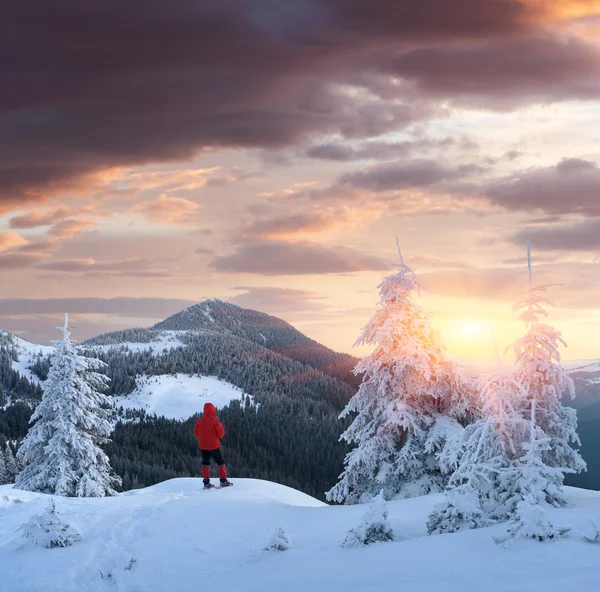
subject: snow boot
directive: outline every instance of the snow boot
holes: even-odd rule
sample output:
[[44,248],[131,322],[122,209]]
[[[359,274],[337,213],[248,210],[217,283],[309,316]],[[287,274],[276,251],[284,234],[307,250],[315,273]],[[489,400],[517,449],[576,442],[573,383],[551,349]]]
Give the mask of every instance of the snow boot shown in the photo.
[[225,478],[220,480],[220,486],[221,488],[230,486],[233,484]]
[[209,489],[213,487],[213,486],[210,481],[210,479],[204,479],[203,481],[205,490],[206,489]]

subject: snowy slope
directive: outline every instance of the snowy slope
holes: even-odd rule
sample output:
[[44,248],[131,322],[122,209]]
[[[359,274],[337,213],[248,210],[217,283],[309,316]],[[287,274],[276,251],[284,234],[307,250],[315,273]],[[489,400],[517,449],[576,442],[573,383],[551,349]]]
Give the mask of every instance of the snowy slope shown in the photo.
[[136,379],[136,388],[131,394],[112,398],[116,407],[121,406],[125,409],[143,409],[150,415],[154,414],[177,420],[185,420],[197,413],[202,412],[204,404],[211,401],[217,408],[225,406],[232,400],[241,398],[244,394],[242,390],[227,382],[214,377],[200,376],[178,375],[141,376]]
[[100,345],[93,344],[93,345],[84,344],[88,349],[105,352],[111,350],[115,350],[126,349],[133,352],[150,351],[157,355],[162,353],[166,349],[181,347],[185,347],[185,344],[180,340],[179,335],[186,332],[174,331],[162,331],[160,332],[154,332],[152,340],[147,342],[137,342],[125,341]]
[[[557,543],[516,542],[506,548],[494,543],[491,536],[503,533],[503,526],[440,536],[425,537],[425,518],[440,496],[429,496],[387,504],[397,541],[355,549],[340,548],[347,531],[357,525],[367,508],[363,506],[328,506],[294,490],[264,481],[238,479],[233,489],[202,491],[200,479],[179,479],[106,499],[55,499],[62,519],[78,529],[83,539],[70,548],[50,550],[31,546],[16,529],[47,506],[51,497],[0,487],[0,579],[2,592],[147,592],[215,590],[310,592],[349,592],[403,590],[414,592],[536,592],[595,591],[600,589],[598,565],[599,547],[582,541],[578,535]],[[554,523],[570,525],[580,534],[592,535],[591,519],[600,522],[600,493],[580,490],[569,490],[572,508],[554,511]],[[285,552],[264,552],[274,530],[282,523],[293,547]]]
[[4,331],[0,331],[0,337],[12,341],[11,347],[15,349],[18,357],[18,361],[13,361],[13,368],[32,383],[39,383],[38,377],[27,368],[32,365],[40,353],[45,356],[50,355],[54,348],[50,346],[35,344],[13,334],[9,334]]
[[600,372],[600,360],[570,360],[561,362],[563,366],[568,372]]

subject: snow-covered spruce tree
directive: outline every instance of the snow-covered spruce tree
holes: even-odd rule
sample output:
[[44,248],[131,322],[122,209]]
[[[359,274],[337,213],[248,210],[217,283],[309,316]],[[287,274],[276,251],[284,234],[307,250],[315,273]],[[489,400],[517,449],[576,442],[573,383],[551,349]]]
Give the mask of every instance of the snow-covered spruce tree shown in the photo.
[[351,504],[368,502],[383,489],[386,498],[414,496],[444,490],[448,477],[440,470],[437,455],[449,436],[463,428],[458,423],[468,415],[473,388],[458,365],[448,360],[444,349],[426,314],[413,300],[414,293],[422,287],[413,271],[405,265],[400,252],[401,261],[396,274],[386,277],[380,285],[380,301],[378,310],[364,329],[356,344],[376,345],[374,351],[359,361],[354,372],[363,375],[362,384],[341,415],[357,414],[353,422],[341,437],[354,447],[345,458],[345,469],[338,482],[326,495],[329,500]]
[[10,444],[11,443],[7,442],[3,452],[3,456],[5,469],[6,479],[6,483],[13,483],[19,471],[18,470],[17,459],[16,459]]
[[529,419],[529,437],[521,443],[522,455],[510,468],[499,474],[506,497],[506,509],[510,514],[508,537],[518,538],[522,537],[540,540],[553,539],[563,535],[566,531],[555,528],[546,517],[545,508],[550,505],[558,507],[566,505],[563,484],[564,473],[578,472],[585,469],[585,464],[578,452],[570,444],[580,443],[576,432],[577,422],[575,410],[562,406],[560,399],[565,391],[574,397],[574,385],[561,366],[557,343],[565,344],[558,331],[544,323],[540,322],[540,318],[547,315],[542,303],[552,304],[540,295],[548,286],[532,287],[530,244],[527,240],[527,249],[529,276],[529,288],[526,296],[515,305],[516,310],[522,310],[521,317],[527,328],[525,336],[512,345],[516,354],[516,377],[526,394],[522,414]]
[[572,445],[580,443],[577,433],[577,410],[561,405],[561,398],[565,393],[574,399],[575,389],[573,381],[566,373],[560,362],[559,343],[567,347],[559,331],[540,320],[548,314],[542,305],[552,303],[541,295],[548,286],[532,287],[530,244],[527,240],[527,249],[529,276],[529,288],[525,296],[515,304],[515,309],[522,311],[520,317],[526,327],[526,334],[511,346],[514,350],[516,357],[516,372],[515,379],[521,384],[527,395],[524,412],[525,417],[535,416],[535,425],[541,429],[548,444],[541,449],[541,459],[546,465],[560,469],[564,473],[575,473],[586,469],[586,465],[579,453]]
[[15,487],[22,489],[65,496],[88,497],[100,497],[114,494],[120,479],[112,474],[108,458],[100,446],[108,441],[112,429],[109,420],[109,400],[101,391],[107,387],[107,377],[95,371],[105,366],[99,359],[82,357],[75,350],[68,327],[68,318],[66,314],[62,341],[55,341],[55,348],[47,380],[43,384],[43,396],[31,419],[32,425],[19,450],[19,454],[26,464],[25,468],[18,474]]
[[477,413],[479,418],[460,432],[454,442],[449,442],[439,455],[440,466],[444,472],[452,473],[444,502],[435,507],[428,521],[428,530],[430,534],[453,532],[466,528],[477,528],[508,517],[510,504],[506,501],[507,494],[499,478],[500,474],[511,466],[513,459],[518,458],[522,450],[520,444],[529,427],[520,412],[524,391],[511,375],[499,371],[478,381],[479,405]]
[[0,444],[0,485],[6,484],[11,482],[11,481],[8,475],[8,471],[6,470],[6,466],[2,447]]
[[346,548],[353,548],[367,545],[378,542],[388,542],[394,540],[394,535],[392,527],[388,520],[388,512],[384,496],[382,491],[374,499],[369,510],[363,517],[360,524],[349,532],[342,546]]

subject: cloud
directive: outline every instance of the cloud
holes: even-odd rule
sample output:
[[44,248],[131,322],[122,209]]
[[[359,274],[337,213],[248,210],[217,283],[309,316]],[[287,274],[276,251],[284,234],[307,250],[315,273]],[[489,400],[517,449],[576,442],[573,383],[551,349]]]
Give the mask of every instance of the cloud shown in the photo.
[[21,215],[12,217],[9,221],[9,227],[17,229],[27,229],[51,225],[61,221],[71,215],[72,211],[73,210],[63,207],[47,212],[34,211]]
[[468,105],[502,109],[532,103],[571,99],[600,99],[600,53],[597,47],[581,39],[544,35],[497,41],[487,41],[461,45],[418,48],[383,58],[381,66],[382,71],[413,83],[418,91],[428,96],[454,100]]
[[233,288],[233,290],[243,290],[242,293],[228,299],[228,301],[236,305],[273,314],[308,312],[324,310],[325,306],[322,301],[323,297],[313,292],[303,290],[282,288],[265,286],[258,287],[254,286],[242,286]]
[[197,221],[196,215],[202,207],[192,201],[178,197],[171,197],[162,195],[155,200],[142,202],[137,204],[132,207],[132,211],[144,213],[153,223],[181,224],[189,224]]
[[323,144],[316,144],[305,150],[305,155],[310,158],[342,162],[346,162],[362,160],[397,160],[399,156],[406,156],[418,152],[429,151],[433,149],[445,149],[455,146],[461,147],[465,139],[458,141],[452,138],[445,138],[438,140],[423,138],[401,142],[392,142],[374,141],[362,142],[357,145],[341,142],[331,142]]
[[339,181],[340,184],[359,189],[364,189],[376,192],[407,189],[434,185],[444,180],[454,179],[460,177],[466,169],[457,168],[453,169],[445,167],[436,161],[422,159],[424,160],[402,161],[374,166],[365,170],[342,175]]
[[[420,279],[433,293],[460,299],[476,299],[503,302],[509,307],[516,296],[526,290],[528,283],[528,274],[525,256],[522,265],[512,267],[484,269],[473,269],[450,271],[442,271],[420,274]],[[537,258],[534,251],[533,277],[535,285],[561,284],[550,291],[548,296],[559,308],[578,309],[596,309],[600,293],[600,285],[597,280],[598,267],[596,263],[571,262],[561,262],[541,263],[542,258]]]
[[258,274],[268,276],[281,275],[302,275],[352,273],[362,271],[377,271],[390,268],[389,263],[376,256],[364,253],[351,247],[326,245],[305,242],[257,241],[239,245],[236,251],[231,255],[215,257],[210,264],[218,272]]
[[131,317],[167,317],[196,303],[192,301],[173,298],[123,298],[0,298],[0,315],[4,316],[61,314],[67,312],[77,314],[101,314]]
[[21,247],[29,242],[17,233],[11,232],[0,232],[0,251],[12,250],[16,247]]
[[0,269],[14,269],[18,270],[32,266],[40,261],[43,256],[38,253],[20,253],[12,253],[0,254]]
[[[422,67],[424,88],[438,88],[430,81],[438,75],[429,62],[416,56],[395,62],[372,57],[403,55],[412,48],[507,38],[530,34],[543,12],[519,0],[453,0],[421,0],[417,7],[412,0],[327,0],[287,2],[264,0],[206,2],[134,0],[99,7],[94,2],[56,2],[50,12],[41,0],[25,3],[14,2],[3,12],[0,54],[12,57],[3,67],[3,92],[0,98],[0,198],[2,207],[22,208],[24,202],[42,201],[60,192],[78,192],[96,185],[102,171],[163,161],[180,161],[217,147],[279,148],[294,145],[310,134],[341,133],[349,137],[371,136],[399,129],[438,112],[436,106],[417,96],[390,93],[386,98],[358,95],[350,87],[360,87],[360,80],[393,66],[416,78]],[[558,77],[556,86],[575,84],[576,73],[592,73],[567,58],[575,71],[572,78]],[[499,57],[493,63],[503,70],[505,82],[511,76]],[[567,54],[586,58],[584,50],[565,48]],[[452,66],[456,68],[465,60],[454,50]],[[39,27],[32,14],[44,14],[44,27]],[[507,61],[519,73],[524,69],[513,59]],[[474,67],[474,72],[489,78],[490,74]]]
[[288,210],[288,214],[257,219],[245,226],[242,231],[244,238],[275,239],[290,238],[333,231],[350,226],[366,225],[376,219],[380,214],[376,207],[368,210],[344,208],[331,208],[319,209],[315,207],[311,212],[292,213]]
[[523,245],[526,240],[530,240],[533,248],[545,251],[594,251],[600,249],[600,217],[570,224],[555,225],[529,228],[518,232],[511,237],[512,242]]
[[48,232],[47,236],[52,239],[63,240],[72,238],[78,234],[83,230],[97,225],[97,223],[89,220],[81,219],[67,219],[56,223],[52,227]]
[[36,265],[37,269],[46,271],[81,275],[82,278],[99,276],[133,278],[156,279],[181,278],[196,278],[198,274],[180,270],[173,260],[143,258],[138,257],[115,261],[99,262],[92,258],[78,258],[50,261]]
[[583,159],[572,158],[563,160],[555,166],[534,168],[516,173],[510,176],[493,181],[482,188],[482,194],[494,204],[513,211],[541,211],[551,214],[579,214],[587,216],[600,216],[600,168],[595,162]]

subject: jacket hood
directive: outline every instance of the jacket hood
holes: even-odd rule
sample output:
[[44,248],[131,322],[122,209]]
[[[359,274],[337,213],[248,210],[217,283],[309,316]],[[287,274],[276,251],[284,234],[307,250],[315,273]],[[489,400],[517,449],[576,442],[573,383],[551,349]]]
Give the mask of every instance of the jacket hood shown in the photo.
[[204,416],[210,416],[215,417],[216,415],[216,410],[213,404],[209,402],[204,404]]

